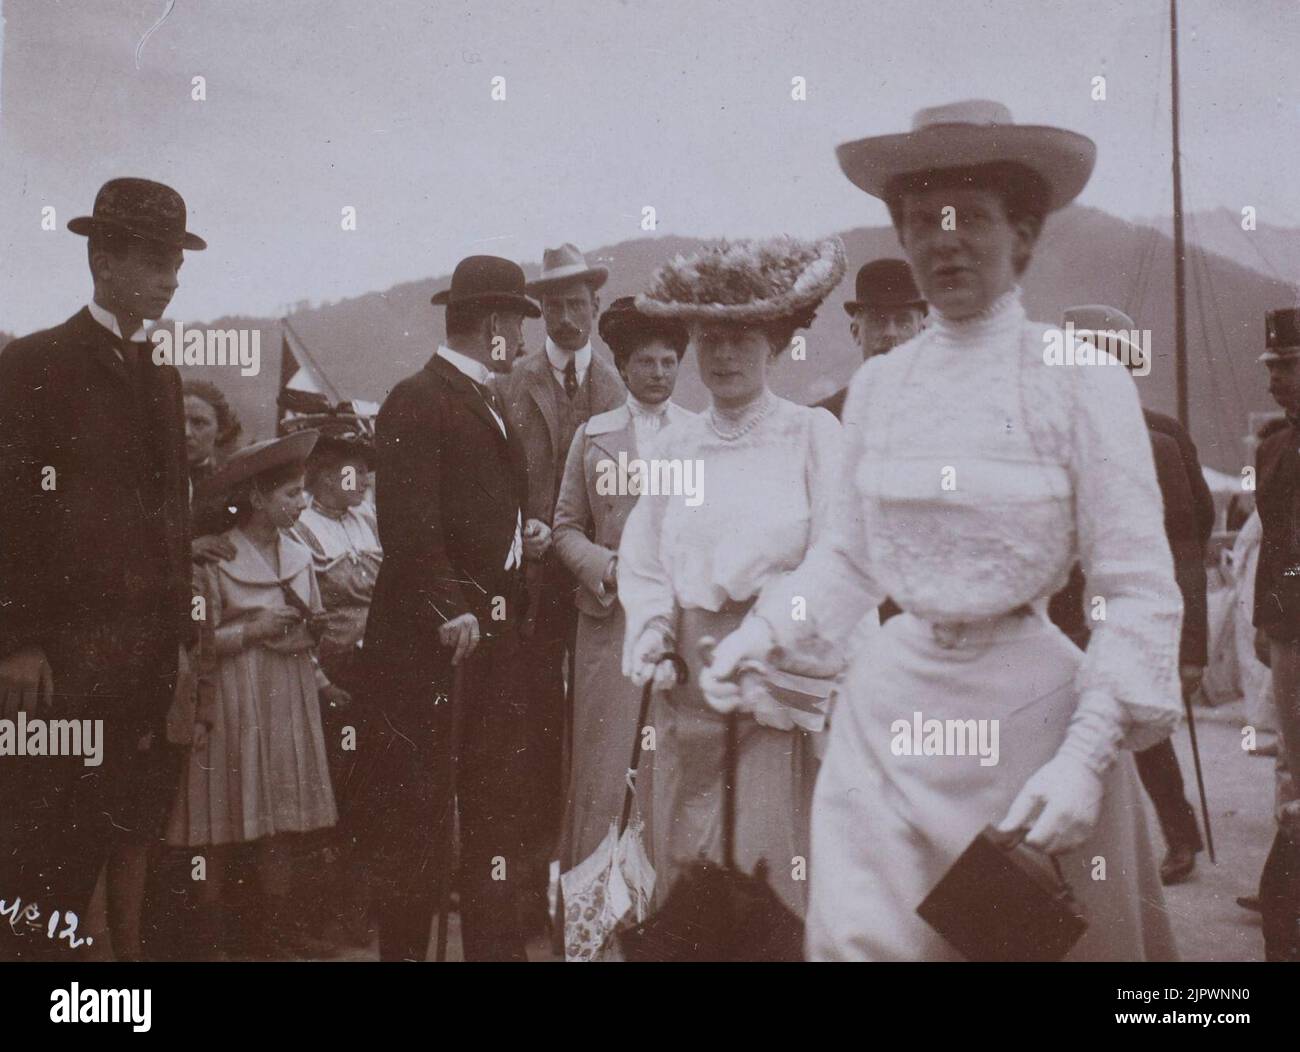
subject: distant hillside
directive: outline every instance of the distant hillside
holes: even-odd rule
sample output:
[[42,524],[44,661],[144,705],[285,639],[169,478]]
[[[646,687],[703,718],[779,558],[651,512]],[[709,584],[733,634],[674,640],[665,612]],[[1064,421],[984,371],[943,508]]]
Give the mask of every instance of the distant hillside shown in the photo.
[[[1153,329],[1153,374],[1139,381],[1145,404],[1172,414],[1175,402],[1172,357],[1172,247],[1169,239],[1149,226],[1130,223],[1091,208],[1071,207],[1048,221],[1025,282],[1025,302],[1031,318],[1055,322],[1067,305],[1107,302],[1128,310],[1142,327]],[[1272,408],[1256,358],[1261,346],[1263,311],[1296,301],[1294,288],[1245,261],[1192,246],[1190,256],[1197,280],[1188,309],[1192,429],[1206,464],[1236,474],[1243,463],[1247,412]],[[347,395],[381,401],[396,382],[422,366],[442,336],[442,311],[429,305],[431,293],[446,286],[450,276],[439,276],[295,312],[291,324],[333,381]],[[850,261],[849,275],[825,303],[808,335],[807,361],[781,360],[773,380],[776,391],[797,401],[812,402],[843,385],[859,363],[840,304],[852,294],[852,275],[863,261],[900,252],[891,228],[859,228],[842,233]],[[187,369],[220,384],[240,412],[249,436],[264,437],[272,431],[279,369],[280,325],[275,318],[223,317],[197,325],[261,328],[263,361],[260,376],[242,379],[234,370]],[[677,253],[693,251],[701,242],[677,236],[631,240],[590,250],[588,258],[610,267],[611,277],[601,294],[603,303],[645,288],[655,267]],[[690,354],[678,389],[679,401],[691,408],[703,408],[707,399]],[[536,351],[545,335],[541,322],[526,325],[529,350]],[[536,263],[524,265],[529,277],[537,276]],[[1279,234],[1276,251],[1289,242]]]
[[[1256,230],[1244,230],[1242,214],[1225,208],[1189,214],[1185,223],[1185,238],[1206,250],[1293,285],[1300,284],[1300,227],[1286,226],[1265,222],[1261,216],[1256,216]],[[1149,221],[1150,226],[1172,238],[1172,219],[1168,215]],[[1287,302],[1276,306],[1291,305]]]

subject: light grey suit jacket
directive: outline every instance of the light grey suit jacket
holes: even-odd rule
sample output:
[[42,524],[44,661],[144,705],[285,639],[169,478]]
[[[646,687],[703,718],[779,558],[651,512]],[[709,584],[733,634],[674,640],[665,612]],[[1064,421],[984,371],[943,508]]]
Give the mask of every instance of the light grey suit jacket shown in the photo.
[[[612,613],[617,596],[601,583],[611,560],[616,554],[625,523],[638,499],[636,495],[600,493],[597,484],[602,472],[602,462],[618,465],[620,451],[629,463],[638,456],[632,414],[625,403],[617,408],[593,417],[577,430],[567,457],[560,494],[556,505],[553,527],[553,549],[579,583],[575,602],[581,611],[599,619]],[[693,414],[670,401],[665,427],[678,426]]]

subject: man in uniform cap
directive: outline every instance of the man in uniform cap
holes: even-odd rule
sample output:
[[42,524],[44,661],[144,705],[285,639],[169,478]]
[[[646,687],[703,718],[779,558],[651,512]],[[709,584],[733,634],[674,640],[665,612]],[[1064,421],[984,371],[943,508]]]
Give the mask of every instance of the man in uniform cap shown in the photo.
[[[902,259],[881,259],[864,264],[857,273],[854,300],[846,301],[843,306],[850,319],[850,331],[865,360],[890,351],[913,337],[922,327],[927,310],[926,301],[916,286],[909,264]],[[817,407],[826,408],[839,420],[848,391],[847,385],[833,395],[817,403]]]
[[[177,766],[165,745],[164,720],[174,692],[180,645],[192,630],[185,425],[179,372],[153,362],[142,324],[161,318],[177,288],[183,250],[203,250],[206,242],[187,230],[186,204],[175,189],[143,178],[118,178],[103,184],[90,216],[71,219],[67,228],[85,237],[94,292],[85,308],[55,327],[11,342],[0,355],[0,640],[0,718],[102,720],[102,764],[87,767],[81,756],[0,758],[0,897],[38,906],[43,924],[56,910],[82,917],[106,860],[114,951],[120,959],[137,956],[147,845],[156,840],[176,787]],[[42,933],[21,938],[0,924],[0,957],[35,956],[58,946]]]
[[[551,527],[567,455],[577,429],[593,417],[622,405],[628,394],[616,370],[593,351],[591,337],[599,312],[599,290],[607,280],[608,269],[589,265],[575,245],[568,243],[544,251],[540,276],[527,285],[528,294],[539,300],[547,334],[542,352],[523,357],[503,386],[507,412],[526,449],[529,479],[528,517]],[[521,670],[530,691],[529,771],[534,872],[526,877],[535,916],[544,916],[547,863],[553,857],[564,805],[563,738],[566,719],[564,678],[575,644],[577,613],[574,598],[577,583],[555,553],[548,550],[528,575],[529,597]]]
[[1267,961],[1300,960],[1300,940],[1296,928],[1300,915],[1300,805],[1295,784],[1300,767],[1300,309],[1273,310],[1266,315],[1266,351],[1259,359],[1269,370],[1269,392],[1285,412],[1287,424],[1260,441],[1256,456],[1256,503],[1263,529],[1255,586],[1254,624],[1260,634],[1260,656],[1271,666],[1280,737],[1277,763],[1279,768],[1278,829],[1260,881],[1260,904]]

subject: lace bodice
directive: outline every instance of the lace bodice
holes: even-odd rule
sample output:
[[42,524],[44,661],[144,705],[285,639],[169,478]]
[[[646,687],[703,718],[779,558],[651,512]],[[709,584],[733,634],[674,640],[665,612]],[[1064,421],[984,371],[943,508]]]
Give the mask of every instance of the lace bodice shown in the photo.
[[[1180,710],[1177,666],[1181,603],[1175,582],[1149,440],[1133,381],[1119,364],[1066,366],[1044,364],[1045,327],[1027,321],[1017,293],[1011,293],[981,317],[957,324],[938,317],[935,324],[889,355],[872,359],[854,376],[845,407],[845,474],[828,538],[799,570],[765,592],[760,611],[786,646],[808,645],[810,636],[839,639],[868,606],[888,594],[905,610],[934,622],[960,622],[1000,615],[1026,603],[1044,602],[1066,579],[1076,557],[1083,562],[1091,596],[1105,599],[1094,633],[1078,686],[1103,692],[1127,706],[1133,722],[1166,734]],[[792,594],[808,595],[808,622],[793,622],[787,612]]]

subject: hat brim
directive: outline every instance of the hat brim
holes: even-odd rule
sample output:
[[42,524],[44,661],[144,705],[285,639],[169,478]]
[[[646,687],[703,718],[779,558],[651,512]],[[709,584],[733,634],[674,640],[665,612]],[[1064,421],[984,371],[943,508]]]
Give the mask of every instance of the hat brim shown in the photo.
[[591,286],[593,290],[598,290],[606,283],[609,273],[606,267],[586,267],[568,274],[536,279],[525,284],[525,288],[529,295],[537,296],[545,294],[563,286],[578,282],[582,282]]
[[321,434],[316,430],[301,430],[279,439],[263,442],[248,450],[238,452],[225,464],[195,487],[195,501],[208,501],[225,497],[239,486],[263,472],[289,464],[305,464]]
[[[455,305],[477,305],[517,311],[530,318],[541,318],[541,309],[528,298],[508,293],[481,293],[460,297],[454,301]],[[451,290],[447,289],[434,294],[430,301],[434,306],[450,306],[454,302],[450,299]]]
[[201,251],[208,247],[206,241],[189,231],[185,231],[178,237],[165,235],[130,224],[88,216],[79,216],[68,221],[67,229],[76,234],[83,236],[89,236],[97,230],[111,230],[129,234],[144,240],[192,251]]
[[863,301],[850,300],[843,303],[843,307],[847,315],[851,317],[864,308],[887,310],[894,310],[911,307],[924,310],[927,306],[927,301],[923,299],[909,299],[905,300],[867,304]]
[[1041,175],[1048,187],[1048,210],[1055,211],[1068,205],[1085,187],[1095,166],[1096,146],[1090,138],[1065,129],[1033,125],[981,125],[955,123],[930,125],[915,132],[876,136],[841,144],[835,151],[842,171],[853,184],[872,196],[883,198],[888,182],[899,176],[921,171],[967,167],[1002,162],[1020,163]]

